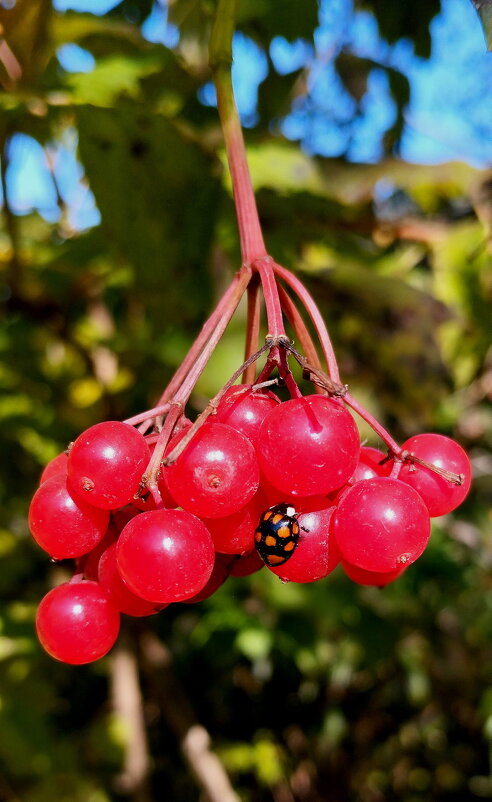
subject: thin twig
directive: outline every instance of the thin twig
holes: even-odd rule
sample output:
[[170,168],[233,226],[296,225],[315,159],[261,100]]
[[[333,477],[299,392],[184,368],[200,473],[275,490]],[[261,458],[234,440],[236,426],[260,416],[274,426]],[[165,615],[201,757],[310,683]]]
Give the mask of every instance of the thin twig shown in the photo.
[[451,483],[461,487],[464,483],[465,477],[464,473],[458,474],[439,467],[433,464],[423,460],[411,452],[404,450],[399,455],[400,459],[405,462],[410,463],[410,470],[412,470],[412,466],[416,463],[432,471],[445,479]]
[[212,751],[210,735],[203,725],[198,722],[187,694],[172,669],[172,654],[154,634],[147,631],[141,636],[140,645],[142,658],[141,664],[166,722],[177,738],[183,755],[197,782],[206,795],[207,802],[240,802],[239,797],[234,791],[224,766],[217,755]]
[[148,784],[149,759],[147,739],[143,711],[143,702],[140,687],[136,657],[129,644],[128,634],[122,631],[111,655],[111,684],[113,708],[123,723],[126,736],[125,751],[122,772],[115,778],[118,791],[131,795],[133,802],[151,802],[152,798]]
[[340,381],[339,371],[337,362],[333,347],[325,323],[313,298],[297,277],[281,265],[274,263],[273,268],[275,272],[295,293],[307,311],[312,321],[317,333],[331,379],[336,383]]
[[[321,371],[322,367],[315,345],[307,327],[302,317],[290,296],[281,285],[277,285],[282,309],[286,315],[292,327],[296,337],[299,341],[304,352],[304,356],[315,369]],[[315,391],[320,394],[326,393],[325,389],[315,382]]]
[[268,339],[265,345],[247,359],[234,373],[213,399],[210,400],[206,407],[200,414],[181,440],[163,461],[163,465],[169,465],[175,462],[197,432],[203,425],[211,414],[215,412],[220,401],[225,393],[235,382],[248,367],[256,362],[261,355],[266,351],[276,347],[275,341]]
[[299,352],[290,342],[283,340],[279,344],[283,349],[292,354],[303,369],[304,378],[323,388],[331,395],[342,398],[347,394],[347,386],[333,381],[325,372],[309,363],[306,357]]
[[251,268],[243,266],[234,277],[230,285],[205,323],[185,358],[177,370],[159,399],[156,406],[160,406],[169,401],[173,400],[180,389],[198,358],[209,345],[212,337],[216,343],[225,329],[250,281],[252,276]]

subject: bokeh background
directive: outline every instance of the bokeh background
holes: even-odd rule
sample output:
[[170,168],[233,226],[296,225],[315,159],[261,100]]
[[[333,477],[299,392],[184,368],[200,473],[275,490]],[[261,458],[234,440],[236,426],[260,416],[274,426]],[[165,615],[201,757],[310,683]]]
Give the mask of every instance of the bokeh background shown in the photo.
[[[492,797],[492,582],[491,235],[492,213],[492,58],[471,0],[321,0],[243,0],[239,4],[234,79],[266,241],[272,254],[304,280],[323,309],[339,358],[344,382],[401,440],[418,431],[437,431],[456,437],[471,454],[475,477],[471,495],[456,513],[434,521],[430,547],[398,582],[383,589],[358,587],[339,570],[315,585],[283,585],[265,569],[245,579],[229,579],[213,597],[198,605],[175,605],[148,620],[126,620],[117,648],[97,664],[71,669],[43,653],[32,630],[36,605],[50,586],[67,578],[69,566],[51,564],[27,533],[26,511],[42,467],[84,428],[103,419],[125,418],[152,405],[240,262],[237,231],[206,53],[214,0],[55,0],[0,0],[1,158],[0,296],[2,307],[0,346],[1,529],[0,538],[0,798],[4,802],[137,802],[206,800],[188,766],[185,745],[191,727],[205,727],[240,799],[246,802],[469,802]],[[193,394],[190,414],[201,409],[241,362],[245,311],[241,308]],[[362,425],[369,444],[380,445]]]

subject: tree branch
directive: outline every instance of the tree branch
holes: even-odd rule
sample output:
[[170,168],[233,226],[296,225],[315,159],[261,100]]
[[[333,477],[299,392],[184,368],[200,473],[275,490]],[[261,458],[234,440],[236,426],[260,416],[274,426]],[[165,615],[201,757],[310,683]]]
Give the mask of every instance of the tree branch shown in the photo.
[[182,753],[198,784],[205,793],[207,802],[240,802],[239,797],[232,787],[224,766],[218,757],[211,749],[211,738],[206,729],[197,721],[189,699],[179,681],[172,670],[172,657],[170,652],[152,632],[144,632],[140,641],[142,659],[141,664],[167,724],[177,737]]
[[113,708],[124,723],[127,736],[126,747],[122,772],[116,778],[117,790],[131,796],[134,802],[151,802],[152,798],[148,784],[149,757],[143,710],[143,703],[139,682],[138,669],[135,654],[130,645],[127,632],[121,633],[112,653],[111,672],[111,687]]

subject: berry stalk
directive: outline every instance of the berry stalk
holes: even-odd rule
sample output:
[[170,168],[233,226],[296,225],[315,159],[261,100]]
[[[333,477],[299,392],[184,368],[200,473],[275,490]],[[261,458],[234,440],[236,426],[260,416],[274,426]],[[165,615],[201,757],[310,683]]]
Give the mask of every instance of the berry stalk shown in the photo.
[[[247,322],[246,331],[244,360],[247,361],[252,354],[258,349],[259,345],[260,323],[260,305],[259,282],[258,276],[254,275],[248,287],[247,294],[248,307],[247,308]],[[251,363],[245,370],[241,381],[245,384],[253,384],[256,373],[255,363]]]
[[[283,287],[279,285],[278,288],[282,309],[287,317],[301,345],[306,358],[316,369],[321,370],[321,365],[316,347],[308,330],[297,308],[289,295]],[[317,392],[324,392],[317,384],[315,388]]]
[[[243,265],[251,266],[260,276],[267,314],[268,328],[268,337],[274,339],[285,335],[282,313],[273,267],[273,261],[266,250],[246,155],[245,144],[233,90],[231,69],[232,65],[232,43],[235,20],[236,0],[219,0],[216,16],[209,47],[209,63],[212,73],[217,95],[217,105],[226,149],[238,224]],[[279,357],[277,353],[274,360],[279,364]]]
[[[251,271],[247,268],[243,267],[237,277],[237,283],[233,283],[225,295],[227,299],[226,308],[216,324],[206,344],[194,360],[190,360],[190,354],[194,354],[195,346],[193,346],[181,367],[186,363],[186,371],[184,377],[169,403],[170,407],[177,407],[177,411],[174,409],[169,413],[155,446],[154,452],[146,470],[146,482],[155,498],[158,491],[153,489],[157,482],[157,477],[161,460],[168,442],[172,435],[174,426],[183,413],[184,408],[195,385],[206,366],[214,350],[221,338],[251,279]],[[177,382],[177,377],[181,378],[181,369],[179,369],[160,400],[170,394],[171,390]],[[209,320],[216,317],[214,312]]]
[[[208,360],[215,346],[233,315],[241,298],[245,291],[251,279],[252,273],[249,267],[243,266],[236,275],[214,310],[203,326],[199,334],[182,363],[177,370],[158,401],[157,406],[163,405],[173,399],[185,380],[198,358],[204,350],[208,348]],[[210,343],[213,338],[214,344],[210,350]],[[216,332],[220,332],[218,338]]]
[[228,163],[231,176],[238,223],[243,264],[250,265],[256,260],[267,256],[246,156],[243,134],[234,98],[231,70],[232,62],[232,41],[235,23],[236,0],[219,0],[218,7],[209,45],[209,63],[212,73],[217,95],[217,105],[226,148]]
[[322,348],[330,377],[336,383],[340,383],[340,378],[338,366],[335,354],[325,323],[314,300],[308,291],[299,280],[288,270],[275,262],[274,267],[275,274],[284,280],[287,285],[294,291],[308,313],[312,321]]

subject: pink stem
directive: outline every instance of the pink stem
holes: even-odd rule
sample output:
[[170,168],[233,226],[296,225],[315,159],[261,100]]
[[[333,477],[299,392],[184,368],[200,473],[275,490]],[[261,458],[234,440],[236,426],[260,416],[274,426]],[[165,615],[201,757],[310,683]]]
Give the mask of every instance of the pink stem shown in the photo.
[[189,428],[184,436],[167,457],[165,461],[166,465],[172,464],[180,455],[196,433],[203,425],[211,414],[214,414],[222,398],[226,392],[235,382],[248,366],[248,364],[254,364],[261,355],[271,348],[271,343],[266,343],[256,352],[248,357],[248,358],[235,372],[209,403],[206,408],[202,411],[195,421]]
[[295,292],[307,311],[312,321],[319,339],[326,362],[329,374],[332,380],[336,383],[340,383],[340,378],[338,366],[334,351],[329,335],[322,317],[313,298],[296,276],[286,269],[274,262],[273,267],[275,274],[282,278],[291,289]]
[[146,411],[138,414],[130,418],[125,419],[124,423],[131,425],[136,425],[143,422],[150,421],[154,418],[159,415],[165,414],[169,409],[169,404],[167,401],[166,403]]
[[275,275],[273,269],[273,260],[268,256],[255,260],[252,265],[253,269],[258,271],[261,280],[267,315],[268,331],[267,337],[274,339],[285,335],[285,330],[283,320],[282,312]]
[[403,462],[399,460],[395,460],[390,473],[389,477],[393,479],[398,479],[403,465]]
[[167,416],[166,420],[160,433],[150,460],[143,478],[143,482],[145,486],[151,493],[157,507],[162,507],[162,498],[158,486],[158,479],[162,458],[166,447],[172,435],[176,423],[183,413],[183,409],[181,404],[176,404],[170,411]]
[[[248,300],[247,323],[245,350],[245,362],[258,349],[260,326],[260,305],[259,284],[258,277],[254,276],[248,287]],[[256,366],[254,362],[245,369],[242,378],[242,384],[252,384],[256,375]]]
[[228,53],[226,59],[222,55],[222,60],[212,66],[214,70],[214,79],[217,95],[217,105],[226,148],[229,169],[232,181],[233,192],[239,231],[243,264],[249,265],[256,259],[266,256],[266,252],[247,160],[244,140],[240,122],[234,98]]
[[[240,298],[244,292],[251,278],[251,268],[243,267],[236,275],[228,288],[220,300],[217,306],[203,326],[198,336],[184,359],[159,399],[157,406],[162,405],[171,399],[179,389],[198,356],[217,327],[221,327],[225,319],[225,326],[229,321],[236,308]],[[236,297],[240,292],[239,298]],[[223,326],[222,331],[226,328]]]
[[284,380],[287,388],[290,394],[291,398],[298,398],[303,396],[293,376],[288,364],[287,355],[286,351],[282,348],[279,351],[280,360],[279,369],[279,374]]
[[402,449],[382,425],[363,407],[353,398],[348,391],[343,397],[343,401],[358,414],[361,418],[367,422],[383,441],[394,456],[398,457],[401,453]]
[[[227,296],[227,305],[222,310],[222,316],[216,323],[212,332],[202,351],[195,358],[185,375],[169,404],[173,409],[169,412],[163,427],[157,439],[155,449],[147,467],[143,484],[148,486],[157,504],[160,494],[156,491],[157,476],[163,453],[175,424],[182,414],[186,403],[196,383],[227,326],[235,310],[251,279],[251,269],[243,267],[236,277],[238,280],[233,283],[223,298]],[[173,379],[166,389],[165,394],[169,394],[179,372],[178,370]],[[232,286],[234,292],[230,292]]]
[[[278,291],[282,308],[294,331],[295,335],[298,339],[302,348],[304,354],[309,363],[317,369],[321,371],[321,365],[315,345],[303,319],[292,300],[284,288],[278,284]],[[314,391],[319,394],[325,394],[326,392],[323,388],[316,384],[315,385]]]

